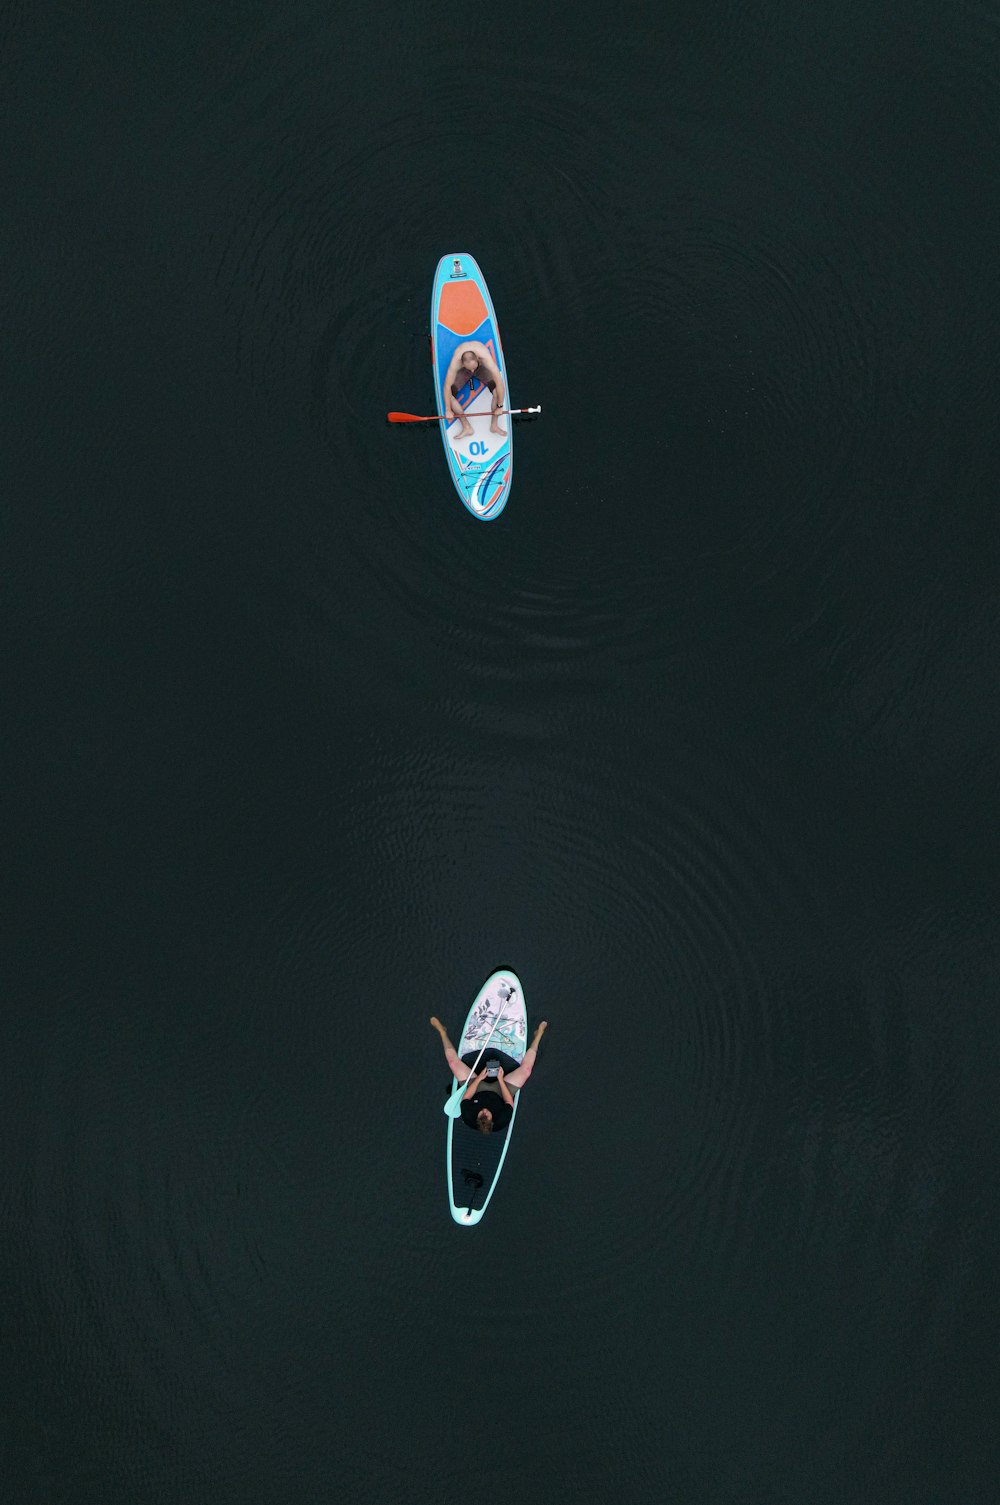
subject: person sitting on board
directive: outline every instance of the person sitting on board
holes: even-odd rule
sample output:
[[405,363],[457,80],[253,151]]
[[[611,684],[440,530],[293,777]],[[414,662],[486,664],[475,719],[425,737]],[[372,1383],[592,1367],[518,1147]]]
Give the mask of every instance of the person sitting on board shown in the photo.
[[504,1129],[510,1121],[513,1105],[512,1093],[524,1085],[530,1077],[537,1058],[538,1043],[547,1027],[547,1021],[540,1022],[522,1061],[515,1070],[505,1074],[501,1067],[496,1078],[497,1090],[482,1086],[487,1074],[486,1066],[473,1077],[471,1068],[461,1061],[441,1022],[432,1015],[430,1023],[440,1036],[449,1068],[458,1082],[469,1081],[461,1106],[463,1120],[485,1134]]
[[460,1104],[462,1118],[465,1123],[484,1134],[503,1131],[509,1123],[513,1112],[514,1099],[506,1083],[503,1068],[499,1067],[494,1076],[489,1078],[488,1063],[479,1073],[469,1079],[469,1084]]
[[460,421],[461,427],[458,438],[470,437],[475,431],[459,400],[459,395],[476,379],[492,392],[491,422],[490,432],[505,436],[506,430],[500,425],[498,414],[504,407],[505,387],[499,368],[492,355],[481,342],[471,341],[459,346],[453,356],[444,380],[444,392],[447,412]]

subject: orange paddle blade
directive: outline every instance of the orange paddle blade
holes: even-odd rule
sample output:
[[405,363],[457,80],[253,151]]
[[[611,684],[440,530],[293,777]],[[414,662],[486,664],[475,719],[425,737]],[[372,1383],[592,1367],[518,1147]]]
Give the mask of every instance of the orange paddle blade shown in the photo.
[[441,421],[440,417],[434,416],[429,417],[403,412],[391,411],[387,413],[387,421],[391,423],[407,423]]

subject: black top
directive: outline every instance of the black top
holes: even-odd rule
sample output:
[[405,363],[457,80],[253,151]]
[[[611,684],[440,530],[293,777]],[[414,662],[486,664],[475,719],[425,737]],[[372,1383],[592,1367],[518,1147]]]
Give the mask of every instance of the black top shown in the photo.
[[489,1090],[480,1089],[471,1099],[463,1099],[461,1103],[461,1115],[464,1121],[472,1127],[478,1129],[476,1120],[479,1112],[484,1108],[489,1110],[493,1119],[493,1133],[506,1129],[512,1115],[512,1110],[499,1093]]

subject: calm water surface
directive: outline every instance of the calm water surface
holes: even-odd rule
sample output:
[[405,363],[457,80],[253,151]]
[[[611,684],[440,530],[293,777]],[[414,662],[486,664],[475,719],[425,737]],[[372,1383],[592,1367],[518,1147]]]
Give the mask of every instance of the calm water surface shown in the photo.
[[[41,8],[0,0],[4,520],[3,1180],[2,1497],[19,1505],[273,1505],[480,1498],[750,1505],[990,1502],[1000,1487],[996,1447],[998,638],[996,525],[1000,100],[996,4],[661,6],[449,12],[425,5]],[[432,410],[427,314],[436,259],[459,249],[478,257],[498,308],[513,399],[546,412],[517,431],[514,491],[500,520],[481,526],[452,493],[436,432],[386,426],[386,409]],[[499,965],[521,975],[532,1020],[551,1024],[495,1201],[474,1233],[450,1223],[444,1173],[444,1065],[426,1019],[435,1012],[456,1032],[481,982]]]

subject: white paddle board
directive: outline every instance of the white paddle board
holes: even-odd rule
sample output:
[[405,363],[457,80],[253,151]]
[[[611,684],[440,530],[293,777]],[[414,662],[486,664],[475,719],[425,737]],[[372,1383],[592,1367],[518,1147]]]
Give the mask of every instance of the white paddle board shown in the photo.
[[[522,1062],[527,1048],[527,1013],[521,983],[514,972],[505,969],[495,972],[480,989],[467,1016],[457,1051],[460,1059],[471,1067],[485,1045],[479,1069],[490,1059],[499,1059],[506,1073]],[[482,1219],[496,1186],[507,1153],[521,1093],[515,1092],[511,1119],[504,1130],[485,1135],[458,1118],[448,1120],[447,1149],[449,1201],[452,1218],[462,1226],[473,1226]],[[452,1090],[459,1084],[453,1077]]]

